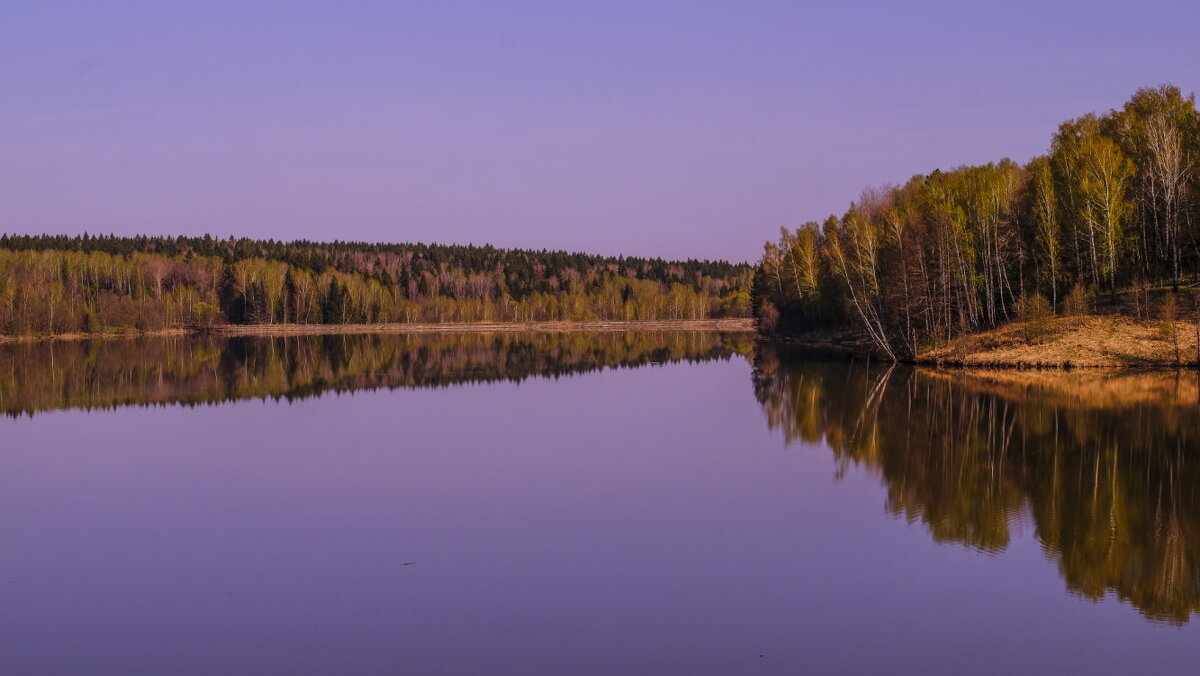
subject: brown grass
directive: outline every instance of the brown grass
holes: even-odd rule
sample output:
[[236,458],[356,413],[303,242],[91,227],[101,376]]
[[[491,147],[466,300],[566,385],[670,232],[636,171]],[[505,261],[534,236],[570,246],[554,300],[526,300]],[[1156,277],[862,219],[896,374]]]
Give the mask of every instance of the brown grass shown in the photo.
[[917,355],[916,362],[940,365],[1033,368],[1095,367],[1155,367],[1196,364],[1196,325],[1186,321],[1174,322],[1179,340],[1180,361],[1176,360],[1175,349],[1163,322],[1114,316],[1056,317],[1050,321],[1043,335],[1033,340],[1022,322],[1014,322],[990,331],[960,337],[949,344],[924,351]]

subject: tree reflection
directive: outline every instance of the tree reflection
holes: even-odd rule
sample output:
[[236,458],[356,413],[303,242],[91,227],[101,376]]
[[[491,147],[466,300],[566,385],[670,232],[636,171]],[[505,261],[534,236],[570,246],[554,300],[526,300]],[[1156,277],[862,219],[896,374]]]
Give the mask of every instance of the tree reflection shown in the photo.
[[294,399],[361,389],[432,387],[496,381],[519,381],[533,377],[558,377],[607,368],[634,367],[653,363],[723,359],[752,352],[750,335],[703,332],[575,333],[425,334],[339,335],[256,338],[178,337],[47,343],[12,343],[0,345],[0,411],[10,416],[64,408],[103,409],[129,405],[200,404],[250,398]]
[[886,487],[888,512],[925,525],[937,542],[957,543],[986,552],[998,552],[1009,544],[1011,528],[1027,522],[1073,594],[1096,600],[1113,593],[1152,620],[1181,624],[1200,611],[1200,446],[1197,375],[1168,372],[945,372],[869,363],[818,361],[764,344],[755,354],[754,386],[771,428],[782,430],[787,441],[824,442],[844,466],[858,465],[878,474]]

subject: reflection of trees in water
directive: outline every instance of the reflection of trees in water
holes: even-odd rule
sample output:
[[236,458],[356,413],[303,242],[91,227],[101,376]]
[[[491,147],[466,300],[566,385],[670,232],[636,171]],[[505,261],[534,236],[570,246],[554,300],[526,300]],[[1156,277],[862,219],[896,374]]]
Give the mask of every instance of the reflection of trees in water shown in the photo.
[[724,359],[736,354],[748,354],[753,347],[750,335],[704,332],[580,333],[337,335],[247,338],[185,337],[0,345],[0,409],[9,416],[61,408],[109,408],[127,405],[211,403],[246,398],[302,398],[333,390],[337,392],[373,388],[436,387],[456,384],[562,376],[606,368],[634,367],[651,363]]
[[1028,519],[1047,555],[1056,562],[1071,592],[1095,600],[1112,591],[1151,619],[1181,624],[1200,611],[1200,438],[1196,374],[1167,373],[942,372],[874,364],[807,361],[765,345],[756,353],[755,389],[772,429],[781,429],[788,441],[825,442],[842,463],[864,466],[882,476],[889,512],[926,525],[937,542],[953,542],[993,553],[1007,547],[1012,525]]

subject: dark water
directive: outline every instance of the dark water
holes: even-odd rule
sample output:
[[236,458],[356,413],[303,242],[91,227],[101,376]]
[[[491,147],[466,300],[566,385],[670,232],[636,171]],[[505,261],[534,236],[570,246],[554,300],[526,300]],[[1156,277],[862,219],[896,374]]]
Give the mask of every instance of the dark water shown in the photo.
[[587,674],[899,673],[1195,673],[1200,667],[1200,424],[1195,374],[952,374],[817,360],[718,334],[573,334],[134,341],[0,347],[0,556],[0,674],[426,673]]

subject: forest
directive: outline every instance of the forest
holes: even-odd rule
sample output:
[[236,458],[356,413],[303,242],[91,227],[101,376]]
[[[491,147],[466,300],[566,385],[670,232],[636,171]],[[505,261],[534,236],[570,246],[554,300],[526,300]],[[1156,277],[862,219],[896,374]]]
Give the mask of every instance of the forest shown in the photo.
[[749,316],[752,266],[718,261],[669,261],[658,258],[610,257],[555,251],[519,250],[480,246],[255,240],[205,237],[124,237],[83,235],[78,237],[6,235],[0,237],[0,334],[15,335],[206,329],[218,324],[324,324],[505,321],[694,319]]
[[1101,115],[1089,114],[1063,123],[1054,135],[1048,152],[1023,164],[1007,160],[914,176],[903,184],[865,190],[844,214],[782,231],[778,241],[767,243],[752,286],[751,302],[762,331],[770,333],[852,330],[864,336],[878,353],[900,360],[960,335],[989,329],[1009,321],[1053,316],[1118,313],[1150,318],[1195,308],[1194,286],[1200,267],[1200,119],[1193,95],[1184,96],[1176,86],[1139,89],[1122,107]]

